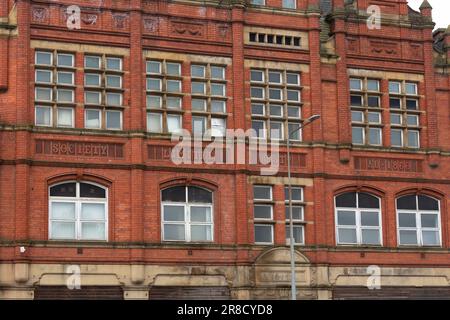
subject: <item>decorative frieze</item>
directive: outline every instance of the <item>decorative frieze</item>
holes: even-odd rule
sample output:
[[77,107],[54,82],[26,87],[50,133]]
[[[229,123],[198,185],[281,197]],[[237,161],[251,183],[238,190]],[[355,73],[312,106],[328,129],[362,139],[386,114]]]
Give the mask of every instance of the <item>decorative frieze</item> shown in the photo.
[[115,158],[123,158],[123,144],[110,143],[92,142],[61,141],[55,140],[36,140],[35,149],[36,154],[53,155],[67,156],[90,157]]

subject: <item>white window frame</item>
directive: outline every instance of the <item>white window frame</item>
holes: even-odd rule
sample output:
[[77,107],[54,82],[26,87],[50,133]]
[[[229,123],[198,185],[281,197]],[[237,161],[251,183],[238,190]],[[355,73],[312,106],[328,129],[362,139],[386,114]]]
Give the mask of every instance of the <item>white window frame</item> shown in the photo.
[[[48,51],[41,51],[39,50],[35,52],[35,64],[39,66],[53,66],[53,53]],[[50,64],[38,64],[38,54],[46,54],[50,55]]]
[[[161,201],[161,240],[164,242],[178,242],[201,243],[213,243],[215,234],[214,233],[214,192],[208,189],[193,185],[192,187],[203,189],[211,193],[212,197],[212,203],[189,202],[188,194],[188,190],[189,186],[183,186],[185,189],[185,202],[179,202]],[[185,240],[169,240],[165,239],[164,230],[164,224],[169,224],[184,225],[185,236]],[[164,219],[164,205],[173,206],[179,206],[184,208],[184,221],[170,221],[166,222]],[[192,222],[190,216],[192,207],[206,207],[210,208],[211,212],[211,222]],[[191,228],[193,224],[195,226],[200,225],[211,226],[211,240],[193,241],[191,240],[192,236]],[[160,195],[162,200],[162,193],[164,190],[172,188],[171,186],[160,191]]]
[[[101,56],[93,55],[89,55],[89,54],[84,56],[84,68],[87,69],[96,70],[100,70],[101,68],[102,62],[102,58]],[[86,64],[86,58],[97,58],[99,62],[98,66],[97,68],[89,67]]]
[[[210,74],[211,78],[211,79],[216,80],[225,80],[225,69],[227,69],[223,66],[212,65],[210,66],[211,72],[210,70],[211,76]],[[219,69],[220,67],[221,71],[221,76],[220,78],[214,77],[213,78],[213,74],[212,70],[213,68],[217,68]]]
[[[100,109],[90,108],[86,108],[84,114],[84,122],[85,128],[90,129],[101,129],[102,127],[102,111]],[[97,127],[89,127],[87,124],[87,112],[90,111],[94,111],[98,112],[99,116],[99,126]]]
[[[419,210],[418,201],[418,197],[419,196],[415,195],[416,203],[416,210],[410,209],[397,209],[397,198],[395,199],[396,213],[397,239],[397,245],[403,247],[403,246],[416,247],[442,247],[442,237],[441,214],[441,209],[440,200],[428,195],[424,195],[431,198],[438,202],[438,211],[430,210]],[[415,215],[416,223],[416,227],[399,227],[399,213],[407,213]],[[433,214],[437,215],[438,224],[438,228],[422,228],[421,224],[422,224],[421,218],[422,214]],[[439,237],[439,245],[424,245],[422,233],[424,231],[438,231]],[[409,244],[400,244],[400,231],[416,231],[417,241],[417,245]]]
[[[170,76],[174,76],[177,77],[181,76],[181,63],[177,62],[166,62],[166,75]],[[168,73],[168,65],[177,65],[177,68],[178,70],[176,74]]]
[[[264,70],[255,69],[251,69],[250,74],[250,82],[253,83],[264,83],[265,81],[265,74]],[[262,79],[261,81],[253,80],[252,81],[251,76],[252,72],[256,72],[262,74]]]
[[[105,88],[111,89],[121,89],[122,87],[122,80],[123,80],[121,75],[110,74],[106,74],[105,77]],[[110,86],[108,83],[108,77],[112,77],[119,78],[119,86]]]
[[[87,90],[85,91],[84,92],[84,101],[85,105],[98,105],[102,104],[102,95],[100,91],[93,91]],[[93,103],[88,101],[87,96],[87,94],[93,94],[95,93],[99,97],[98,102],[99,103]]]
[[[250,89],[250,97],[251,99],[260,100],[264,100],[266,95],[265,88],[263,87],[256,86],[252,86]],[[251,94],[252,89],[261,89],[262,91],[262,97],[253,97]]]
[[[382,132],[382,128],[378,127],[374,127],[372,126],[368,128],[369,133],[368,138],[368,142],[367,140],[368,145],[381,146],[383,145]],[[380,143],[376,144],[375,143],[371,143],[370,138],[370,130],[376,130],[378,131],[378,135]]]
[[[41,105],[35,105],[35,124],[36,126],[51,127],[53,126],[53,108],[51,106]],[[37,121],[37,109],[40,108],[45,108],[50,110],[50,120],[48,125],[42,124],[38,124]]]
[[360,146],[361,145],[365,145],[366,137],[365,131],[365,127],[361,126],[352,126],[352,131],[355,128],[362,129],[362,142],[360,143],[354,142],[353,139],[353,132],[352,135],[352,144]]
[[[356,208],[348,207],[337,207],[336,202],[337,197],[341,195],[341,194],[334,197],[335,221],[335,237],[336,245],[370,246],[374,246],[378,247],[383,246],[383,235],[382,216],[381,199],[373,194],[368,194],[378,199],[379,204],[379,208],[359,208],[359,199],[358,192],[356,192]],[[380,244],[370,244],[362,243],[362,229],[369,230],[378,230],[379,234]],[[377,212],[379,225],[378,227],[370,226],[361,226],[361,214],[365,212]],[[338,211],[351,211],[355,213],[355,225],[338,225]],[[342,242],[339,241],[339,229],[349,229],[356,230],[356,243],[352,243]]]
[[[38,84],[52,84],[53,82],[53,72],[51,70],[41,69],[35,69],[35,83]],[[51,81],[47,82],[38,81],[37,76],[38,72],[42,72],[49,73],[50,75],[50,80]]]
[[[73,89],[69,89],[59,88],[59,86],[56,90],[56,102],[61,103],[74,103],[74,101],[75,93]],[[59,91],[64,91],[71,92],[71,100],[69,101],[60,101],[59,98]]]
[[[105,97],[105,105],[107,106],[111,106],[115,107],[118,106],[122,106],[123,104],[123,95],[122,93],[112,92],[106,92]],[[120,99],[119,98],[120,102],[118,105],[114,104],[109,104],[108,100],[108,95],[111,95],[109,94],[118,95],[119,95]]]
[[[362,91],[363,88],[362,79],[356,78],[350,78],[349,84],[350,90],[351,91],[358,91],[358,92]],[[359,89],[355,89],[351,88],[351,85],[352,81],[358,81],[359,83],[359,87],[360,87]]]
[[[123,62],[122,58],[118,57],[108,57],[107,55],[105,63],[105,70],[108,71],[122,71],[123,67]],[[109,69],[108,66],[108,60],[119,60],[120,64],[120,65],[119,69]]]
[[[108,188],[105,187],[99,184],[88,181],[66,181],[62,182],[59,182],[48,187],[48,234],[49,240],[56,241],[98,241],[107,242],[109,233],[109,215],[108,211],[109,199]],[[52,238],[52,222],[55,221],[52,217],[52,202],[58,202],[75,203],[75,239]],[[81,220],[81,203],[98,204],[104,204],[105,212],[105,235],[104,239],[81,239],[82,222],[100,222],[100,220]],[[50,192],[51,188],[60,184],[64,184],[67,183],[76,183],[76,197],[64,197],[50,196]],[[92,184],[105,190],[105,198],[80,198],[80,183]],[[65,221],[63,220],[55,220],[58,221]]]
[[[66,128],[74,128],[75,124],[74,122],[75,122],[74,108],[72,107],[57,107],[56,121],[56,125],[57,127]],[[58,119],[59,121],[59,112],[61,109],[70,110],[71,110],[71,125],[69,126],[64,125],[60,125]]]
[[[74,54],[68,53],[57,53],[57,62],[56,66],[60,68],[73,68],[75,63],[75,58]],[[70,56],[71,58],[71,64],[70,66],[64,65],[60,65],[59,62],[59,57],[62,56]]]
[[[146,74],[155,75],[161,75],[162,73],[162,61],[154,60],[147,60],[146,63]],[[153,72],[150,72],[148,67],[150,63],[158,63],[159,67],[159,71],[157,73]]]
[[[163,131],[162,114],[163,113],[153,112],[147,112],[147,132],[154,133],[162,133]],[[149,115],[155,115],[159,116],[159,125],[160,123],[159,131],[154,131],[150,130],[150,128],[148,118]]]
[[[261,223],[254,223],[254,237],[255,239],[254,243],[258,245],[270,245],[274,244],[274,228],[273,224],[265,223],[267,224]],[[268,227],[270,227],[271,231],[271,241],[269,242],[260,242],[256,241],[256,234],[255,230],[257,226]]]
[[[204,79],[206,76],[206,67],[205,65],[197,64],[192,64],[191,67],[191,71],[190,69],[191,74],[191,78],[198,79]],[[196,68],[200,68],[203,70],[202,74],[204,75],[200,76],[193,75],[193,73],[192,71],[194,67]]]
[[[211,96],[216,97],[222,97],[226,96],[226,85],[223,83],[217,83],[211,82],[210,87],[211,85]],[[221,94],[217,95],[218,94],[213,94],[213,89],[212,91],[213,86],[221,86],[222,91]]]
[[[123,126],[123,112],[120,110],[114,110],[106,109],[105,112],[105,129],[108,130],[122,130]],[[120,128],[108,128],[107,124],[108,122],[108,113],[119,113],[120,117]]]
[[[391,129],[391,146],[394,147],[404,147],[404,133],[403,129]],[[394,145],[392,142],[392,132],[394,131],[398,131],[400,132],[400,136],[401,144],[399,145]]]
[[[44,87],[35,87],[35,101],[49,102],[53,101],[53,90],[52,88]],[[37,92],[39,89],[43,89],[50,90],[50,99],[48,100],[40,100],[36,98],[38,98],[37,96]]]

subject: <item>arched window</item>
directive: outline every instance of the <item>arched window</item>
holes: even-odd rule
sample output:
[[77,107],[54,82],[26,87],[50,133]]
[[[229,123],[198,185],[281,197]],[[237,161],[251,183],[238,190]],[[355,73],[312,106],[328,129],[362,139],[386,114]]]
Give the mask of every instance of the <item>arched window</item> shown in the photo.
[[440,206],[439,201],[429,196],[423,195],[407,195],[398,198],[396,202],[397,212],[398,236],[398,241],[399,245],[430,246],[441,246],[440,217]]
[[362,192],[348,192],[335,197],[335,203],[336,236],[337,244],[352,244],[375,245],[381,245],[381,218],[380,199],[370,194]]
[[50,187],[49,192],[49,238],[56,240],[107,240],[107,189],[96,184],[84,182],[64,182]]
[[165,241],[187,241],[185,242],[209,241],[213,241],[213,192],[199,187],[191,186],[177,186],[165,189],[161,191],[162,201],[162,239]]

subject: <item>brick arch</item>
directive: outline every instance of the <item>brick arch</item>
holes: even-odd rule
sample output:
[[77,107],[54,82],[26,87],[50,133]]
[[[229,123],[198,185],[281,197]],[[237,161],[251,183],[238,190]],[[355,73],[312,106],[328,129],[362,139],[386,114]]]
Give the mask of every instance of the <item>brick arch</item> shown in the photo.
[[83,181],[96,183],[106,188],[111,188],[113,181],[103,176],[98,175],[94,174],[86,174],[78,172],[72,172],[70,173],[66,173],[57,175],[50,177],[46,180],[48,186],[67,181],[75,181],[79,182]]
[[406,188],[401,190],[396,193],[395,194],[395,199],[399,198],[400,197],[408,195],[426,195],[435,198],[440,201],[441,201],[446,198],[444,193],[443,193],[439,190],[431,188],[422,188],[418,187],[420,188]]
[[214,192],[218,190],[218,186],[216,183],[206,179],[200,178],[180,177],[178,178],[173,179],[168,179],[160,182],[159,186],[161,191],[162,190],[170,187],[179,186],[195,186],[202,187],[209,190]]
[[382,190],[376,187],[368,185],[356,185],[352,184],[352,185],[341,186],[333,191],[334,196],[338,196],[345,193],[350,192],[363,192],[382,198],[385,196],[385,192]]

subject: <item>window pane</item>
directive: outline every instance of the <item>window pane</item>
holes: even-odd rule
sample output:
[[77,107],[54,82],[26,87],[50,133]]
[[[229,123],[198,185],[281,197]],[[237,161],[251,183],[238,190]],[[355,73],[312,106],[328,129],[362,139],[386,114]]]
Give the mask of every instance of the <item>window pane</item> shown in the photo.
[[94,56],[85,56],[85,68],[101,69],[100,68],[100,64],[101,60],[100,57]]
[[51,83],[52,75],[51,71],[41,70],[36,70],[35,81],[41,83]]
[[362,232],[362,243],[365,244],[371,244],[375,245],[380,244],[379,230],[364,229],[360,232]]
[[87,240],[105,240],[105,223],[104,223],[83,222],[81,225],[81,238]]
[[391,145],[394,146],[402,146],[402,131],[400,130],[391,130]]
[[101,114],[99,110],[93,110],[87,109],[85,112],[85,127],[88,128],[99,128],[101,127],[101,123],[100,114]]
[[57,92],[57,101],[60,102],[73,102],[73,93],[75,93],[71,90],[66,90],[58,89]]
[[406,94],[415,95],[417,94],[417,84],[413,83],[405,83],[405,86]]
[[418,148],[419,146],[419,132],[417,131],[410,131],[412,130],[408,131],[408,147],[413,148]]
[[265,114],[264,110],[265,108],[264,104],[260,104],[258,103],[256,104],[254,103],[250,106],[252,106],[252,114],[255,115],[263,115]]
[[369,80],[371,79],[367,80],[367,90],[372,91],[379,91],[379,81],[377,80]]
[[106,67],[108,70],[112,70],[121,71],[121,59],[119,58],[114,58],[110,57],[106,59]]
[[352,122],[363,122],[364,120],[364,113],[360,111],[352,111],[351,114],[352,118]]
[[225,85],[223,84],[211,84],[211,95],[218,96],[225,96]]
[[356,232],[356,230],[354,229],[348,229],[338,228],[338,235],[339,243],[357,243]]
[[265,0],[251,0],[251,4],[258,5],[263,5],[265,4]]
[[59,126],[68,127],[72,127],[73,117],[73,109],[59,108],[58,107],[57,114],[57,125]]
[[[298,244],[302,244],[304,243],[303,234],[303,226],[298,226],[294,225],[293,228],[294,243]],[[291,226],[287,225],[285,230],[287,243],[290,243],[290,227]]]
[[382,144],[381,139],[381,129],[379,128],[369,128],[369,144],[374,145],[380,145]]
[[300,119],[301,115],[300,114],[300,107],[294,106],[288,106],[287,110],[288,116],[288,117],[293,118],[295,118]]
[[192,99],[191,102],[192,110],[199,111],[206,111],[206,100],[202,99]]
[[147,116],[147,129],[151,132],[160,132],[162,131],[161,114],[153,113],[148,113]]
[[39,101],[51,101],[52,99],[52,90],[47,88],[36,88],[35,91],[35,99]]
[[103,188],[91,184],[85,183],[80,183],[80,197],[93,198],[106,198],[106,190]]
[[368,115],[368,122],[370,123],[374,123],[378,124],[381,123],[381,114],[376,112],[369,112]]
[[294,9],[296,8],[296,0],[283,0],[283,8]]
[[73,67],[73,55],[67,54],[58,54],[57,57],[57,64],[58,66],[67,67]]
[[389,83],[389,92],[392,93],[400,93],[400,89],[401,87],[399,82],[395,82],[391,81]]
[[355,144],[364,144],[364,128],[358,127],[352,127],[352,142]]
[[64,184],[59,184],[50,188],[50,196],[65,197],[75,197],[76,195],[76,183],[62,183]]
[[147,90],[160,91],[161,91],[161,80],[159,79],[153,79],[149,78],[148,80],[147,78]]
[[121,106],[122,104],[122,95],[118,93],[107,93],[106,96],[106,104],[109,106]]
[[167,118],[167,129],[169,133],[178,132],[181,128],[181,116],[177,115],[168,115]]
[[181,109],[181,98],[179,97],[167,97],[167,108],[174,109]]
[[400,237],[400,244],[405,245],[417,245],[418,243],[417,239],[417,235],[416,231],[408,230],[401,230],[399,231]]
[[205,78],[205,66],[199,65],[191,65],[191,77]]
[[52,223],[51,221],[51,235],[52,239],[75,239],[75,223],[73,222],[57,222],[53,221]]
[[[302,221],[303,219],[303,207],[301,206],[292,206],[292,212],[293,220],[298,220]],[[289,205],[290,204],[286,203],[285,210],[285,216],[286,220],[289,220],[290,218],[290,214]]]
[[396,124],[401,125],[402,123],[402,119],[401,115],[397,114],[391,114],[390,119],[391,117],[391,124]]
[[367,193],[358,193],[358,204],[359,208],[379,208],[379,200],[378,198]]
[[287,84],[292,85],[299,85],[300,83],[300,78],[299,74],[289,73],[287,73],[286,76],[286,80]]
[[274,139],[283,139],[284,134],[283,133],[283,123],[281,122],[270,121],[270,130],[271,138]]
[[256,87],[252,87],[251,90],[251,97],[254,98],[259,99],[263,99],[264,97],[264,88]]
[[432,245],[440,245],[439,232],[437,231],[422,231],[422,237],[423,245],[429,246]]
[[392,98],[388,99],[390,100],[390,108],[396,109],[400,109],[401,107],[401,99],[397,98]]
[[88,86],[100,86],[100,75],[98,74],[85,74],[85,85]]
[[52,63],[52,54],[48,52],[36,52],[36,64],[41,65],[51,65]]
[[212,66],[211,67],[211,78],[216,79],[224,79],[225,77],[225,69],[224,67]]
[[257,219],[272,219],[272,206],[270,205],[254,205],[254,218]]
[[162,201],[179,202],[186,202],[186,190],[185,186],[176,186],[178,187],[173,187],[166,189],[165,188],[162,192]]
[[204,117],[193,117],[192,120],[192,127],[194,135],[203,135],[205,130],[206,130],[206,118]]
[[104,220],[105,218],[105,205],[103,204],[91,203],[82,203],[81,206],[81,217],[79,217],[83,220]]
[[201,82],[192,82],[192,93],[197,94],[204,94],[206,93],[205,88],[205,83]]
[[184,225],[174,224],[165,224],[163,228],[164,228],[164,240],[185,240],[185,229]]
[[167,70],[167,74],[170,75],[175,76],[179,76],[181,73],[181,65],[178,63],[167,63],[166,66]]
[[301,140],[301,128],[299,131],[300,124],[296,123],[288,123],[288,131],[290,136],[290,140]]
[[147,108],[161,108],[161,104],[162,100],[161,101],[161,96],[148,95],[147,98]]
[[418,100],[414,99],[407,99],[406,102],[406,109],[411,110],[417,110],[418,108]]
[[212,192],[198,187],[188,187],[188,200],[191,204],[192,202],[196,203],[212,203]]
[[52,202],[51,205],[52,210],[51,215],[51,219],[56,220],[72,220],[76,218],[75,213],[75,203],[63,202]]
[[415,228],[416,226],[416,215],[413,213],[400,213],[398,214],[399,220],[399,227],[402,228]]
[[106,128],[109,129],[121,129],[121,112],[117,111],[106,111]]
[[362,83],[360,79],[350,79],[350,89],[352,90],[356,90],[360,91],[362,88]]
[[251,81],[258,82],[263,82],[264,80],[264,72],[259,70],[251,70]]
[[404,209],[411,210],[415,210],[417,209],[416,200],[416,196],[414,195],[406,195],[408,196],[404,196],[397,199],[397,209]]
[[218,137],[225,136],[226,126],[226,120],[223,118],[211,118],[211,135],[214,136]]
[[146,69],[147,73],[160,74],[161,72],[161,62],[157,61],[147,61],[146,65]]
[[340,195],[336,197],[336,207],[343,207],[356,208],[356,193],[354,192],[348,192],[350,193],[345,193]]
[[419,119],[417,115],[407,115],[407,125],[410,126],[418,126],[419,122]]
[[269,82],[271,83],[275,83],[280,84],[282,81],[282,76],[280,72],[269,72]]
[[211,112],[220,113],[224,113],[226,112],[225,101],[216,100],[212,100],[211,103]]
[[361,225],[364,226],[379,226],[379,213],[377,212],[361,212]]
[[438,215],[436,214],[421,214],[421,224],[422,228],[438,228]]
[[52,110],[51,107],[36,106],[36,117],[35,121],[36,125],[46,126],[50,126],[52,125],[51,120],[51,114]]
[[181,92],[181,81],[177,80],[167,80],[167,91],[170,92],[177,92],[175,93]]
[[211,241],[212,239],[211,225],[192,225],[191,228],[191,241]]
[[73,85],[73,73],[69,72],[58,72],[57,75],[57,82],[58,84],[62,84]]
[[[302,201],[303,197],[302,196],[302,188],[295,187],[291,187],[292,202],[293,201]],[[289,199],[289,187],[285,187],[285,200],[288,201]]]
[[269,89],[269,99],[274,100],[282,100],[282,90],[280,89]]
[[265,136],[265,122],[263,121],[252,121],[252,129],[256,132],[256,136],[264,138]]
[[106,78],[106,86],[110,88],[121,88],[121,76],[109,75],[107,75]]
[[271,187],[269,186],[253,186],[253,195],[254,199],[269,200],[273,199],[272,198],[271,193]]
[[368,96],[368,106],[373,108],[377,108],[380,107],[380,98],[377,96]]
[[164,210],[163,218],[165,222],[180,221],[185,221],[185,207],[183,206],[177,206],[165,205],[163,206]]
[[296,101],[296,102],[300,101],[300,91],[296,90],[287,90],[287,100],[290,101]]
[[338,211],[338,225],[344,226],[343,225],[351,226],[355,226],[356,224],[356,216],[354,211]]
[[363,104],[363,100],[362,96],[356,95],[351,95],[350,98],[351,106],[362,106]]
[[205,207],[191,206],[190,209],[190,221],[193,222],[211,222],[211,208],[209,207]]
[[256,225],[254,226],[255,238],[255,242],[260,243],[272,243],[273,241],[272,232],[273,234],[273,229],[271,225]]
[[436,199],[423,195],[418,195],[418,200],[419,210],[431,210],[438,211],[439,209],[439,203]]

